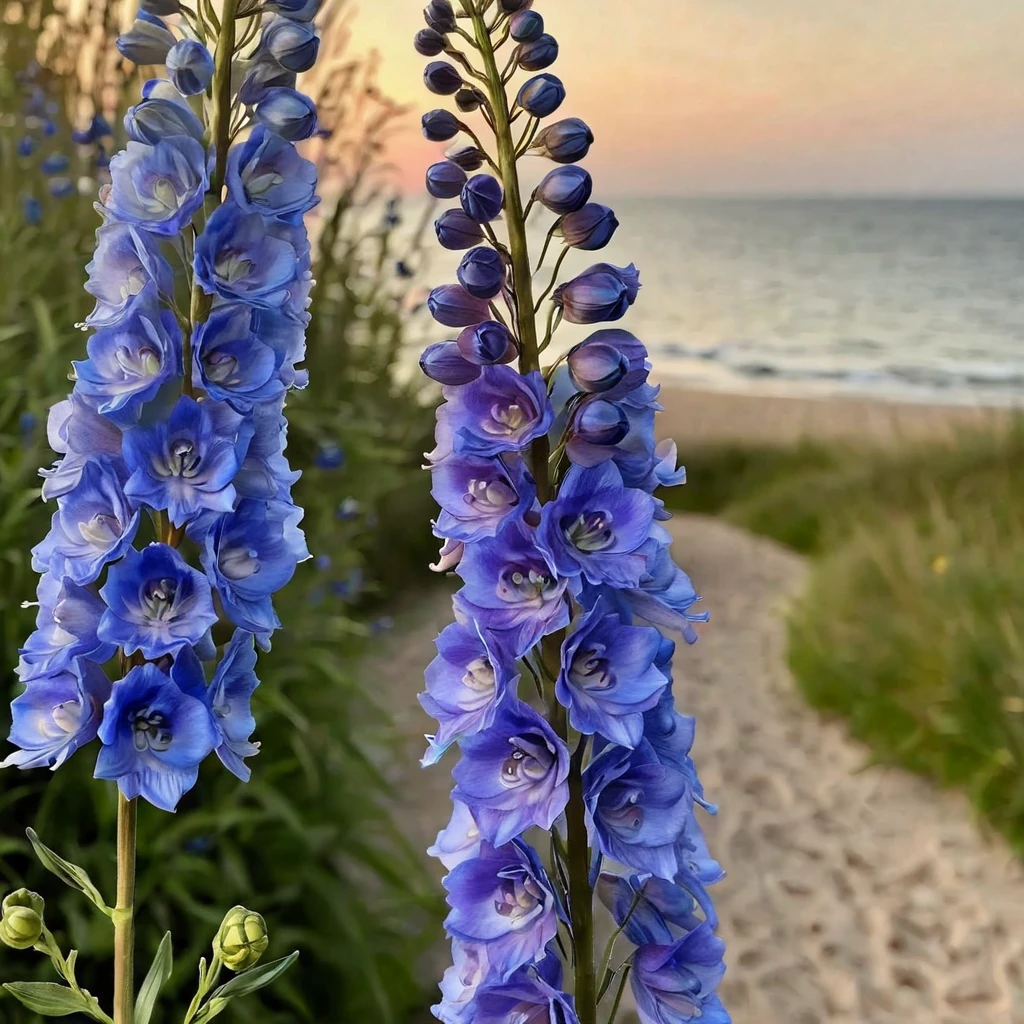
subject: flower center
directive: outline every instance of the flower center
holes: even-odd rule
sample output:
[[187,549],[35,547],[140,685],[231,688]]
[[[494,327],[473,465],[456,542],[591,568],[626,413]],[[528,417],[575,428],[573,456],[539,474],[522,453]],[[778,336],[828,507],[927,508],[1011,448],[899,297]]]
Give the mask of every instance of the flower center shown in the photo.
[[541,739],[529,737],[512,737],[509,741],[513,753],[502,763],[501,774],[501,785],[508,789],[515,789],[527,786],[532,786],[546,777],[554,762],[553,752]]
[[79,532],[85,542],[93,547],[101,549],[109,548],[120,538],[122,531],[121,524],[113,514],[107,513],[97,513],[88,520],[79,523]]
[[181,204],[181,198],[172,180],[164,176],[160,176],[153,181],[151,189],[148,195],[140,194],[140,201],[147,211],[157,216],[165,215],[175,212]]
[[614,685],[615,678],[609,667],[608,659],[604,655],[605,649],[604,645],[596,645],[589,649],[578,651],[573,659],[569,672],[570,683],[578,689],[591,690],[604,690]]
[[182,438],[171,441],[168,446],[166,464],[168,475],[186,478],[193,478],[198,474],[202,458],[194,443],[187,439]]
[[129,272],[123,284],[121,284],[119,290],[120,298],[122,303],[139,294],[142,290],[147,282],[147,276],[142,268],[138,267]]
[[239,365],[237,358],[229,353],[214,351],[203,358],[204,366],[207,379],[214,383],[220,384],[229,383],[237,383],[237,378],[234,377]]
[[465,686],[480,693],[490,695],[496,687],[496,676],[493,666],[486,657],[481,656],[474,659],[467,664],[462,680]]
[[215,265],[216,275],[229,284],[235,283],[247,277],[252,273],[253,267],[252,261],[239,252],[228,250]]
[[280,173],[270,171],[252,174],[245,183],[245,191],[250,197],[263,195],[271,189],[283,184],[284,178]]
[[163,578],[156,580],[151,580],[145,585],[143,593],[143,604],[149,618],[160,620],[164,620],[170,617],[173,610],[178,584],[177,580],[169,578]]
[[531,568],[505,569],[500,578],[497,593],[501,599],[510,603],[527,603],[542,602],[553,592],[558,590],[558,580],[546,572]]
[[606,806],[601,809],[600,814],[608,826],[620,831],[638,831],[644,823],[644,811],[638,802],[642,794],[637,788],[625,792],[624,798],[617,801],[615,806]]
[[580,514],[574,521],[568,517],[562,519],[560,524],[567,541],[582,552],[591,553],[607,549],[614,541],[614,534],[611,527],[612,521],[612,514],[602,511],[592,511]]
[[77,732],[84,717],[85,709],[84,703],[77,700],[71,700],[56,705],[52,711],[53,722],[62,733],[69,735]]
[[221,573],[230,580],[240,580],[248,578],[259,571],[260,565],[258,558],[258,551],[254,549],[236,547],[227,548],[220,553],[218,563]]
[[130,718],[133,734],[133,743],[136,750],[142,752],[149,750],[156,752],[163,752],[169,749],[172,743],[172,738],[169,719],[163,712],[149,708],[130,713]]
[[161,366],[160,354],[148,346],[142,347],[135,351],[126,346],[119,346],[116,351],[115,358],[125,376],[150,378],[155,376],[159,373]]
[[510,928],[515,931],[525,927],[544,910],[544,891],[534,878],[520,868],[508,877],[502,877],[500,885],[495,895],[494,905],[498,914],[508,919]]
[[474,479],[469,481],[464,499],[467,504],[480,506],[498,511],[502,511],[518,504],[518,496],[515,490],[507,479],[503,477],[490,480],[480,480]]
[[516,403],[503,406],[496,403],[491,408],[491,420],[485,427],[489,433],[504,436],[511,436],[520,431],[530,421],[526,410]]

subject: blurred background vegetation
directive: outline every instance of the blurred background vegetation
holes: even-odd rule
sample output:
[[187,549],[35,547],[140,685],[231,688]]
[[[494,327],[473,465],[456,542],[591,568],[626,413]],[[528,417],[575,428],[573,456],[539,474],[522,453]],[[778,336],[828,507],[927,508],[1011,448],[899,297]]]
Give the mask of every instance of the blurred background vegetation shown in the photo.
[[995,419],[990,429],[962,430],[949,440],[883,447],[804,444],[796,446],[725,446],[685,451],[691,483],[668,496],[676,508],[720,515],[812,557],[810,585],[790,616],[790,663],[800,689],[817,708],[845,716],[879,762],[897,764],[966,791],[983,820],[1007,836],[1016,850],[1024,855],[1024,472],[1024,421]]
[[[418,225],[401,225],[402,210],[390,197],[383,146],[401,111],[378,91],[375,60],[351,54],[346,6],[334,2],[325,13],[320,70],[304,87],[318,99],[330,137],[315,143],[309,155],[319,163],[324,200],[309,222],[319,240],[308,354],[312,384],[289,401],[289,457],[305,474],[295,491],[314,556],[276,600],[285,627],[262,662],[255,707],[262,750],[251,785],[242,786],[212,763],[174,817],[148,812],[140,817],[140,961],[147,963],[166,928],[175,934],[176,984],[185,985],[228,906],[244,902],[267,916],[274,953],[300,948],[300,962],[262,1002],[246,1002],[241,1011],[252,1023],[408,1019],[430,1003],[414,972],[417,955],[436,929],[439,896],[391,818],[382,770],[391,741],[387,704],[355,684],[355,663],[388,627],[387,602],[432,555],[428,485],[418,465],[432,430],[432,414],[413,376],[401,372],[404,314],[415,301]],[[73,145],[70,131],[102,112],[116,132],[107,152],[121,148],[120,118],[139,88],[111,44],[127,9],[111,0],[60,8],[45,0],[4,4],[0,61],[0,658],[8,691],[14,695],[17,649],[33,627],[31,547],[44,535],[51,512],[38,499],[38,467],[52,462],[45,431],[47,408],[69,391],[69,360],[81,357],[86,336],[74,326],[92,308],[83,286],[98,219],[93,207],[104,160],[102,148]],[[89,974],[89,964],[108,960],[110,931],[81,898],[42,871],[29,853],[23,830],[31,822],[49,845],[85,867],[108,894],[114,885],[114,788],[94,783],[87,754],[57,772],[5,773],[0,805],[0,868],[4,890],[24,883],[48,897],[48,919],[61,940],[81,951],[86,986],[103,996],[106,971]],[[13,980],[48,967],[4,948],[0,953],[0,976]],[[0,1021],[25,1023],[26,1010],[2,999]]]

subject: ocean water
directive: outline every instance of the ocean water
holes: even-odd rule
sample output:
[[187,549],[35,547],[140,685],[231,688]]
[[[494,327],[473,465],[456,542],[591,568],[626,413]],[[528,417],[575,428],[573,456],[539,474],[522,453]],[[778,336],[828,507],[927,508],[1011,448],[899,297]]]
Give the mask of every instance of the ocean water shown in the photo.
[[[1011,404],[1024,400],[1024,200],[643,200],[612,202],[622,224],[611,245],[601,253],[574,255],[573,272],[596,259],[639,266],[643,288],[635,306],[620,324],[646,341],[659,375],[704,388],[822,394],[846,393],[896,399],[954,403]],[[585,329],[564,327],[557,332],[557,350],[586,335]]]

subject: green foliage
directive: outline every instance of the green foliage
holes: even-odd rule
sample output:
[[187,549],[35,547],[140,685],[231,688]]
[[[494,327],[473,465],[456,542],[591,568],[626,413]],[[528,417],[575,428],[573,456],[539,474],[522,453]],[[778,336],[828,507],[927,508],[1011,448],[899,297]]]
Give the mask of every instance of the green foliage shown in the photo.
[[[265,915],[274,949],[302,951],[297,964],[269,990],[225,1011],[222,1019],[264,1024],[346,1020],[402,1021],[425,1004],[415,972],[416,958],[440,913],[434,888],[394,825],[380,768],[391,744],[386,695],[363,693],[352,670],[375,634],[373,621],[392,586],[407,585],[411,558],[423,565],[431,546],[419,454],[431,429],[431,414],[400,372],[401,310],[408,284],[394,274],[395,224],[374,214],[377,190],[366,183],[372,166],[347,179],[338,210],[327,202],[324,217],[334,233],[321,243],[308,352],[311,385],[289,402],[291,462],[306,473],[295,490],[315,562],[306,562],[276,602],[284,626],[262,663],[254,707],[262,748],[249,785],[242,785],[214,762],[204,766],[199,783],[174,816],[140,807],[138,883],[138,962],[150,963],[166,931],[174,934],[176,961],[152,1014],[154,1024],[178,1020],[194,985],[194,965],[205,952],[226,908],[243,902]],[[43,537],[52,511],[39,502],[37,468],[52,461],[44,431],[47,408],[69,391],[69,362],[82,356],[86,336],[73,327],[92,306],[82,288],[95,228],[94,193],[49,202],[38,227],[24,224],[19,196],[28,188],[41,193],[32,163],[17,156],[18,98],[10,72],[30,49],[18,26],[6,25],[0,52],[0,344],[0,657],[9,696],[18,691],[12,669],[34,619],[30,547]],[[22,833],[31,822],[43,840],[85,871],[108,903],[114,902],[114,786],[94,781],[88,749],[55,772],[5,773],[0,808],[0,890],[29,884],[48,896],[48,923],[63,947],[79,949],[81,983],[109,1004],[110,923],[78,893],[65,889],[38,863]],[[0,955],[0,977],[49,982],[54,972],[44,961],[4,949]],[[26,1010],[12,998],[0,999],[0,1024],[27,1024]],[[318,451],[336,444],[345,455],[340,468],[316,468]],[[383,535],[403,509],[414,509],[416,528]],[[378,146],[347,137],[352,149],[376,154]],[[67,119],[61,111],[57,135],[66,139]],[[55,80],[55,97],[67,86]]]
[[1024,852],[1024,478],[1024,421],[1002,430],[963,432],[953,442],[883,450],[828,450],[811,444],[798,449],[705,451],[687,460],[693,478],[705,487],[704,496],[673,499],[676,506],[719,512],[734,522],[815,556],[809,587],[790,621],[790,660],[799,685],[814,705],[848,717],[853,732],[869,744],[879,761],[899,764],[967,792],[980,814]]

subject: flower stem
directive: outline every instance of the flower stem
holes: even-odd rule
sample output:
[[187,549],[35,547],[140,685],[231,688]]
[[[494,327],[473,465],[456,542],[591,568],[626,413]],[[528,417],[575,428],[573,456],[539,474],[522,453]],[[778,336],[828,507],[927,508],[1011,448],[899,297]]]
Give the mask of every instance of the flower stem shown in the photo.
[[114,921],[114,999],[113,1008],[114,1024],[134,1024],[134,911],[136,872],[137,801],[127,799],[118,791],[117,838],[117,876]]
[[[524,208],[517,167],[516,146],[511,125],[508,99],[496,59],[493,45],[483,14],[472,0],[462,0],[463,8],[473,21],[476,41],[485,67],[497,146],[497,162],[505,195],[505,212],[514,281],[518,331],[521,348],[520,369],[524,374],[540,369],[537,328],[535,321],[531,266],[525,224]],[[532,443],[531,458],[540,501],[546,501],[550,496],[547,472],[548,444],[546,437]]]
[[[503,74],[498,68],[494,45],[484,18],[485,6],[470,0],[461,0],[463,10],[472,18],[477,46],[485,67],[497,146],[497,164],[505,195],[505,218],[512,264],[517,326],[521,351],[519,369],[523,374],[540,370],[540,356],[525,213],[517,166],[518,157]],[[580,1024],[597,1024],[593,913],[593,895],[589,878],[590,852],[586,824],[582,774],[586,743],[581,741],[570,761],[569,798],[566,810],[566,856],[575,971],[575,1007]],[[532,442],[531,462],[540,502],[551,500],[553,488],[548,466],[549,444],[546,436]],[[542,643],[542,659],[548,675],[555,680],[560,669],[560,653],[563,633],[547,636]],[[556,732],[565,740],[569,736],[565,710],[553,697],[553,687],[549,715]]]
[[210,129],[211,141],[216,148],[215,165],[209,188],[215,202],[219,203],[221,190],[224,183],[227,155],[230,143],[230,127],[232,100],[231,68],[235,47],[236,19],[238,0],[223,0],[216,53],[216,62],[212,86],[213,94],[213,107]]

